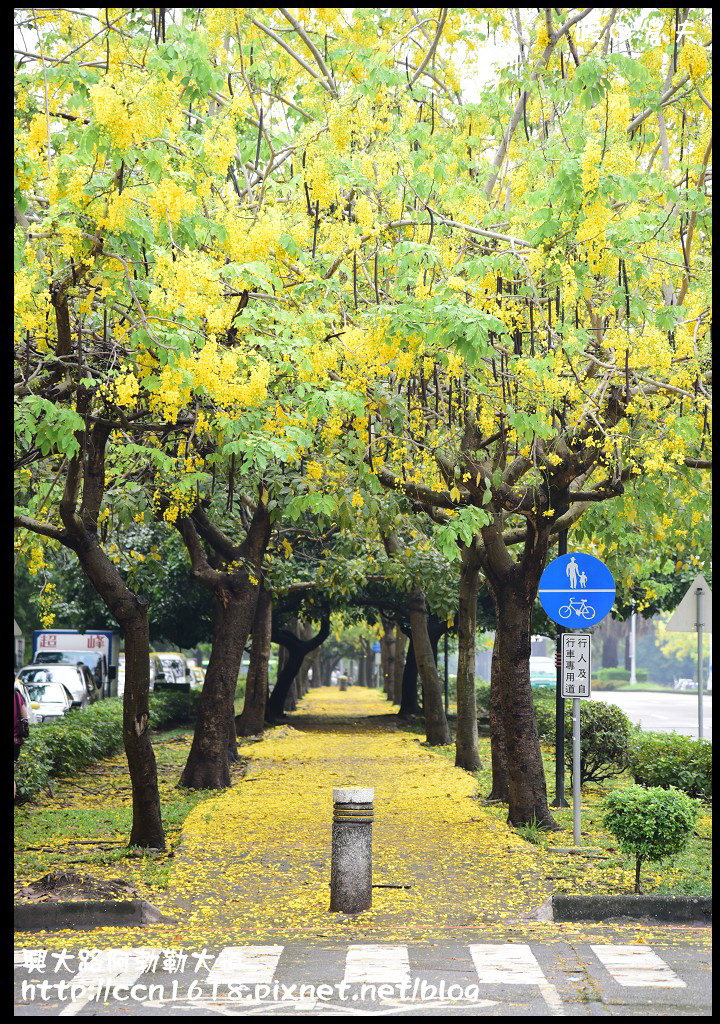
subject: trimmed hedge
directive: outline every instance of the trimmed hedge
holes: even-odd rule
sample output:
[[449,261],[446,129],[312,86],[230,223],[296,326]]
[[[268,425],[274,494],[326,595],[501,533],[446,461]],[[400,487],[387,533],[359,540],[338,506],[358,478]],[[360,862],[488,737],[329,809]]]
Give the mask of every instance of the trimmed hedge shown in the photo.
[[647,786],[678,789],[693,797],[699,797],[710,802],[712,794],[712,743],[705,739],[696,739],[675,733],[637,732],[633,737],[630,750],[629,767],[635,782]]
[[[97,702],[82,710],[74,710],[55,722],[31,726],[30,735],[23,745],[20,758],[14,768],[18,802],[24,802],[49,785],[52,776],[73,774],[102,758],[113,755],[123,748],[122,725],[122,698],[108,698]],[[181,693],[163,691],[149,694],[150,724],[153,729],[192,723],[195,718],[200,691]]]

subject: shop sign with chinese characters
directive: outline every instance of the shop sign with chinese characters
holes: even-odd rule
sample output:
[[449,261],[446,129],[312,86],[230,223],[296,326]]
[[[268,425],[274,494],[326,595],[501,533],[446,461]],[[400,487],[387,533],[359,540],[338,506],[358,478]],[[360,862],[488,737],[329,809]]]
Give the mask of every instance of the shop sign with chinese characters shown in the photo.
[[586,633],[562,633],[562,664],[561,693],[563,698],[587,698],[591,696],[591,635]]

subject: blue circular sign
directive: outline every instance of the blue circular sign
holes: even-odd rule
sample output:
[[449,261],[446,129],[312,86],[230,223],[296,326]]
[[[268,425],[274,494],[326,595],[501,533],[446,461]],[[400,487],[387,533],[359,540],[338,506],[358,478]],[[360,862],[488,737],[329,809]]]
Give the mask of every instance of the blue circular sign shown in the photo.
[[582,629],[597,624],[610,612],[615,598],[616,589],[614,579],[608,567],[596,557],[580,552],[572,552],[556,558],[547,565],[540,580],[538,594],[541,605],[548,616],[556,623],[569,629]]

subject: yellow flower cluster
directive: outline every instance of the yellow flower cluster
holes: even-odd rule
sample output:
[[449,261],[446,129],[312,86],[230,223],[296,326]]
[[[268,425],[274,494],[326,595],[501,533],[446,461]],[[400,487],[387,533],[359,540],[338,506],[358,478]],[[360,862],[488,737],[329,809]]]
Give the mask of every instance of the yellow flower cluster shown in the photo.
[[708,58],[704,47],[694,42],[687,41],[683,46],[678,57],[677,66],[677,72],[681,75],[689,74],[695,80],[702,78],[708,72]]
[[171,80],[156,76],[148,78],[139,72],[130,74],[125,66],[117,71],[113,70],[98,83],[90,87],[89,93],[95,120],[105,131],[114,145],[121,150],[141,145],[151,139],[162,137],[167,133],[172,136],[176,135],[182,123],[182,108],[178,100],[177,87]]
[[126,367],[115,379],[113,383],[116,404],[128,408],[133,407],[140,390],[138,381],[133,371],[130,367]]
[[177,224],[183,214],[193,212],[196,207],[196,200],[194,196],[171,178],[165,176],[151,192],[149,198],[149,206],[151,217],[155,226],[167,217],[173,225]]

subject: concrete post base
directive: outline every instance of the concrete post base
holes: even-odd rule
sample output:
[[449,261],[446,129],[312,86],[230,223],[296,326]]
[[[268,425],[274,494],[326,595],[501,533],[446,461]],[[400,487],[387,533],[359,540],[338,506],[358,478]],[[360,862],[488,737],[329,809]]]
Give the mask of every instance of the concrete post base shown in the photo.
[[369,788],[342,788],[333,790],[334,810],[332,831],[331,888],[330,912],[357,913],[370,908],[372,900],[372,827],[374,790]]

